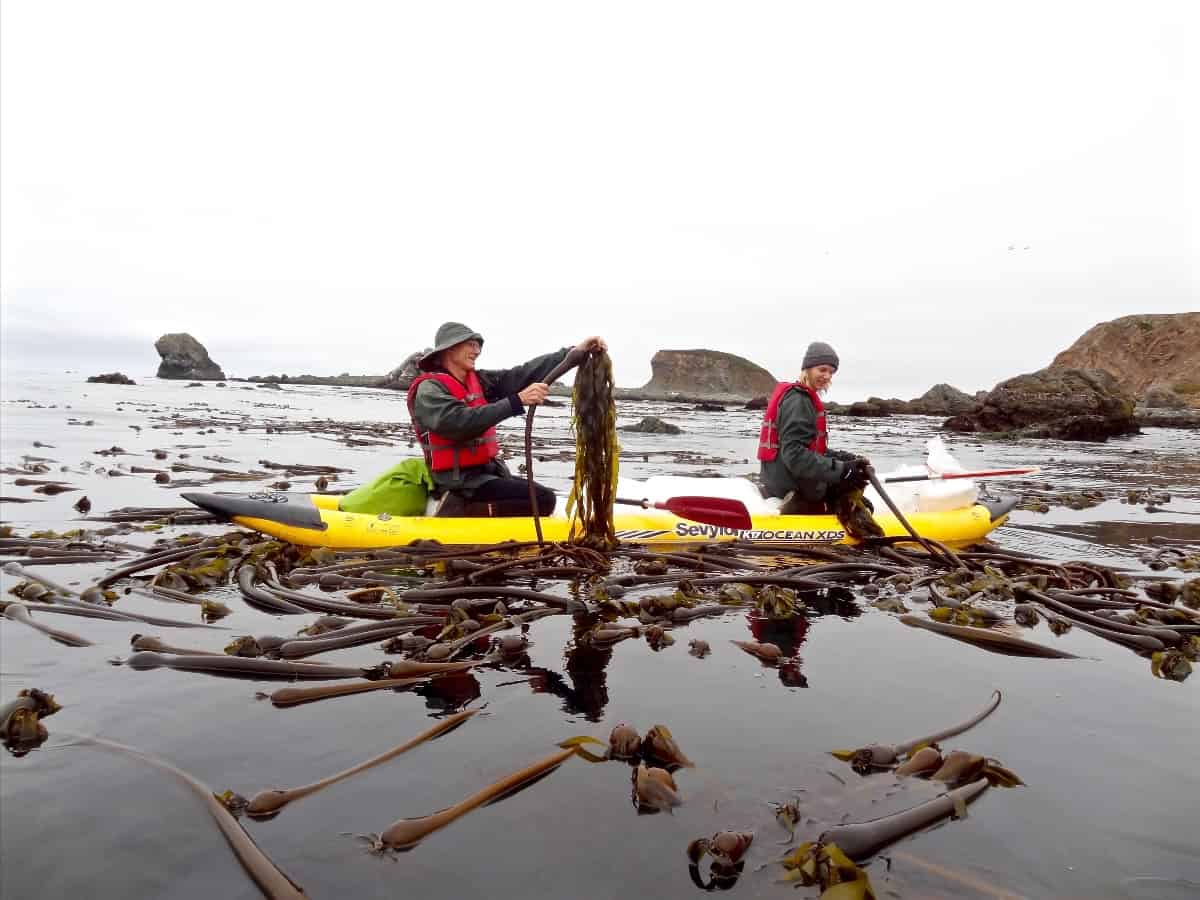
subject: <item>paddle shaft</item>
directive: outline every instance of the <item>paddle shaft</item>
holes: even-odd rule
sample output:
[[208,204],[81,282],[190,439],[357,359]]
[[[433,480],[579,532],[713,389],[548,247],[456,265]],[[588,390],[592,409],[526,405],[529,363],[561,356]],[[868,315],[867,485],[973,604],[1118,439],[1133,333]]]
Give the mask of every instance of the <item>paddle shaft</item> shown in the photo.
[[883,479],[883,483],[887,484],[894,483],[975,478],[1012,476],[1037,473],[1041,471],[1039,467],[1030,468],[953,473],[930,474],[907,476],[900,476]]

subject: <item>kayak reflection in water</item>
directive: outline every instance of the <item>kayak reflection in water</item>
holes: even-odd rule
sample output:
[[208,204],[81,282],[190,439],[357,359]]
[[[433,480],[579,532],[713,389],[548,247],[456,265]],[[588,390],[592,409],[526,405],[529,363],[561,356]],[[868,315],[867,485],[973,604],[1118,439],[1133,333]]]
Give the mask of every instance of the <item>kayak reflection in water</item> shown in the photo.
[[760,432],[758,455],[760,462],[760,480],[766,496],[782,498],[781,514],[836,513],[851,534],[859,538],[883,533],[870,515],[871,505],[862,498],[862,491],[869,483],[872,468],[867,458],[846,452],[829,449],[825,408],[821,397],[828,389],[839,366],[839,356],[828,343],[814,342],[809,345],[802,361],[802,370],[796,381],[779,383],[769,399]]
[[[543,381],[573,348],[556,350],[508,370],[480,370],[475,367],[483,345],[483,336],[462,323],[446,322],[437,331],[433,348],[417,362],[422,372],[409,387],[408,402],[410,416],[441,502],[436,515],[481,516],[527,516],[533,514],[527,481],[514,477],[499,455],[495,426],[508,417],[523,415],[526,407],[544,403],[550,388]],[[552,514],[556,497],[549,488],[535,485],[539,516]],[[598,336],[581,340],[576,349],[587,351],[607,351],[607,344]]]

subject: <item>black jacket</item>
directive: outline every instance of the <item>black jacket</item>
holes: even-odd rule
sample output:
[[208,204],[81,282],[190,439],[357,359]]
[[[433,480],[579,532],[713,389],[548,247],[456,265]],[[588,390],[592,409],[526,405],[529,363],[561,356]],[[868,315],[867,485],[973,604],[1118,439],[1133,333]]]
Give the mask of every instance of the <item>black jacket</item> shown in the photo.
[[[452,440],[467,440],[477,437],[506,418],[523,414],[526,410],[516,394],[529,385],[544,380],[565,357],[570,348],[565,348],[533,359],[520,366],[505,370],[476,370],[488,402],[485,406],[468,407],[434,379],[428,379],[418,386],[413,402],[414,416],[423,428],[435,432]],[[452,490],[468,496],[481,485],[496,478],[513,476],[504,462],[498,457],[484,465],[461,469],[456,480],[453,471],[432,472],[434,482],[440,490]]]
[[847,461],[854,459],[854,454],[830,450],[823,454],[810,450],[809,445],[817,438],[816,410],[810,397],[805,391],[797,389],[786,392],[779,405],[777,415],[777,426],[780,447],[775,461],[761,461],[760,480],[769,497],[783,497],[793,490],[798,499],[816,502],[824,499],[830,486],[840,481],[845,473]]

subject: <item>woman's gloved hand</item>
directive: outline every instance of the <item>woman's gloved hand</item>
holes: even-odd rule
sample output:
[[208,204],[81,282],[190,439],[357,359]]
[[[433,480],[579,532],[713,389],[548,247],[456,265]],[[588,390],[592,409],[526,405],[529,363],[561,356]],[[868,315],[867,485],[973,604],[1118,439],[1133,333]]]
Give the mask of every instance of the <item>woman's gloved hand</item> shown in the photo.
[[854,489],[863,489],[870,483],[870,476],[872,469],[869,461],[862,457],[858,457],[846,463],[842,478],[844,482]]

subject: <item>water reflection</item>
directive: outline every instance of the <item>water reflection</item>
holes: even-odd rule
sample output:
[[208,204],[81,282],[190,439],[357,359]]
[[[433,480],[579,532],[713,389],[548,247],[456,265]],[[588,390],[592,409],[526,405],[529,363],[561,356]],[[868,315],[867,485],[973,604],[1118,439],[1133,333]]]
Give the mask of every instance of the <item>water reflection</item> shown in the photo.
[[530,665],[527,657],[515,667],[528,672],[530,676],[530,685],[534,693],[549,693],[561,698],[564,712],[583,715],[590,722],[600,722],[609,700],[606,671],[613,654],[612,647],[596,647],[582,638],[590,628],[576,620],[573,630],[573,638],[564,652],[566,676],[548,668]]
[[853,594],[848,590],[837,588],[826,591],[801,592],[797,595],[804,601],[806,612],[786,619],[773,619],[755,608],[746,612],[746,624],[755,641],[774,644],[780,648],[783,658],[776,668],[780,682],[789,687],[806,688],[810,685],[802,669],[801,649],[807,639],[812,620],[823,615],[837,615],[847,618],[856,618],[864,612],[853,600]]
[[442,713],[451,713],[461,710],[467,704],[481,696],[481,688],[479,682],[470,672],[456,672],[441,675],[413,688],[413,692],[424,697],[427,709]]
[[714,861],[709,866],[708,881],[704,880],[699,866],[693,863],[689,863],[689,875],[694,885],[704,891],[729,890],[735,886],[745,866],[745,862],[739,862],[732,866],[724,866]]

